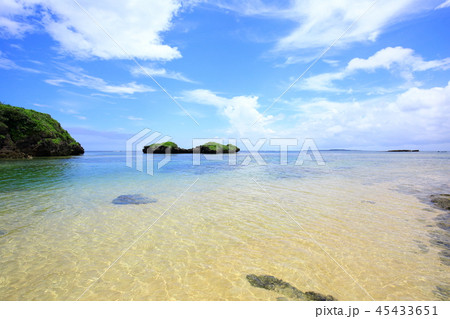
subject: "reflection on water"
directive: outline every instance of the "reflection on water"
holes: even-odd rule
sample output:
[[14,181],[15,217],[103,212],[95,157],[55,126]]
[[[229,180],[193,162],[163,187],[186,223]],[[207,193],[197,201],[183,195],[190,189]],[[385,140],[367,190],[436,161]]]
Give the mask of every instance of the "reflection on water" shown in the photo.
[[[428,194],[449,192],[450,155],[443,153],[424,153],[404,154],[357,152],[322,152],[327,166],[316,166],[312,161],[295,167],[296,154],[290,154],[288,166],[279,165],[277,153],[263,153],[267,165],[228,166],[228,158],[205,161],[199,166],[192,166],[192,158],[186,154],[173,156],[171,161],[153,176],[126,167],[124,153],[98,153],[78,157],[0,162],[0,300],[72,300],[78,298],[128,246],[143,234],[141,238],[82,298],[89,300],[277,300],[277,293],[253,287],[245,280],[248,274],[271,275],[282,279],[303,291],[311,290],[343,300],[367,300],[371,299],[345,272],[350,273],[375,300],[449,300],[448,229],[439,228],[439,217],[443,212],[429,205]],[[138,194],[158,201],[144,205],[113,205],[112,200],[123,194]],[[167,212],[147,232],[142,234],[163,212]],[[241,164],[247,154],[239,153],[237,163]],[[195,185],[179,197],[197,179]]]

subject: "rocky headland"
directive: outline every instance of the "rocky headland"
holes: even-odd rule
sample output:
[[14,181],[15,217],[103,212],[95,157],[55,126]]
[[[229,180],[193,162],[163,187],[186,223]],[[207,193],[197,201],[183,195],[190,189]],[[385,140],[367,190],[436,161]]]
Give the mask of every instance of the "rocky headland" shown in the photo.
[[0,158],[4,158],[17,159],[44,156],[61,156],[80,155],[84,153],[83,147],[74,139],[70,135],[67,131],[62,128],[59,122],[54,119],[48,114],[39,112],[32,110],[0,103]]

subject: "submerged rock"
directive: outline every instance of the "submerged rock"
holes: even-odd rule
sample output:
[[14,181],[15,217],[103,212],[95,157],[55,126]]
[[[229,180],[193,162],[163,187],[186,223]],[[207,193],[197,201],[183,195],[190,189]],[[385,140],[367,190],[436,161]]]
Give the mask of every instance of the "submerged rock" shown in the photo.
[[289,301],[289,299],[285,297],[277,297],[276,300],[279,301]]
[[450,285],[445,285],[441,286],[436,286],[436,288],[433,292],[437,295],[439,299],[445,301],[449,301],[450,299]]
[[446,232],[450,233],[450,213],[443,213],[445,214],[438,215],[435,220],[437,221],[436,225],[443,230],[448,231]]
[[329,295],[326,296],[319,293],[314,292],[310,291],[304,293],[295,287],[288,283],[284,281],[273,276],[267,275],[263,275],[259,276],[252,274],[245,276],[249,282],[252,286],[265,289],[274,291],[282,294],[292,299],[300,300],[323,301],[333,301],[336,299]]
[[447,211],[435,217],[436,224],[434,225],[438,228],[433,229],[429,234],[431,238],[430,243],[435,246],[439,247],[440,251],[438,253],[442,264],[450,267],[450,200],[450,194],[437,194],[429,196],[431,201],[436,207]]
[[439,254],[441,262],[445,265],[450,266],[450,232],[446,231],[438,230],[439,231],[432,232],[428,235],[431,237],[430,243],[435,246],[437,246],[440,250],[438,254]]
[[444,251],[439,252],[440,259],[443,265],[450,266],[450,250],[448,249],[446,250],[442,250]]
[[112,201],[113,204],[120,205],[126,205],[133,204],[131,205],[145,204],[157,202],[157,200],[152,198],[145,197],[139,194],[133,194],[131,195],[121,195],[116,198]]
[[0,229],[0,236],[6,235],[8,233],[5,231]]
[[450,210],[450,194],[440,194],[436,195],[432,195],[430,196],[431,200],[431,202],[435,204],[438,207],[445,210]]

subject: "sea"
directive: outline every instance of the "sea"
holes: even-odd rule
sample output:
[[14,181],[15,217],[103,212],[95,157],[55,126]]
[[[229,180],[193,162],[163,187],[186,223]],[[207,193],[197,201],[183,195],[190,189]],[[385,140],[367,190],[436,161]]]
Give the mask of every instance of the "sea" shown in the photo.
[[[429,199],[432,194],[450,193],[450,152],[397,153],[356,151],[321,151],[322,164],[312,155],[299,165],[297,152],[289,152],[285,164],[277,152],[261,152],[258,162],[247,152],[238,152],[235,164],[229,155],[201,156],[200,163],[194,163],[192,154],[160,155],[127,158],[126,152],[87,152],[82,156],[0,161],[0,300],[279,300],[285,296],[280,292],[252,286],[246,278],[250,274],[272,276],[284,281],[303,292],[312,291],[341,300],[450,300],[450,258],[449,213],[434,206]],[[119,204],[114,200],[123,195],[138,195],[151,200],[142,204]],[[154,167],[151,173],[144,164],[142,171],[138,170],[140,160]]]

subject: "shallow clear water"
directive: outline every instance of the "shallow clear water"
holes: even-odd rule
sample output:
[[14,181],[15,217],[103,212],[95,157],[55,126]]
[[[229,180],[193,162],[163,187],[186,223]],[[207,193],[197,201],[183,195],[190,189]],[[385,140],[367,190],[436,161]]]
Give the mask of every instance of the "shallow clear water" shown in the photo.
[[[79,297],[84,300],[275,300],[281,294],[249,286],[246,274],[271,275],[284,280],[303,291],[313,291],[332,295],[339,300],[449,300],[448,234],[436,225],[445,212],[430,206],[429,194],[450,193],[450,153],[321,152],[327,165],[318,167],[314,162],[305,162],[303,166],[293,166],[297,154],[290,154],[288,166],[280,165],[278,153],[263,153],[267,165],[230,166],[227,159],[202,160],[201,166],[192,166],[192,155],[172,155],[172,161],[151,176],[125,166],[125,153],[90,152],[80,157],[0,162],[0,300],[73,300]],[[114,205],[111,200],[123,194],[138,194],[157,199],[156,203],[141,205]],[[238,164],[248,155],[239,152]]]

